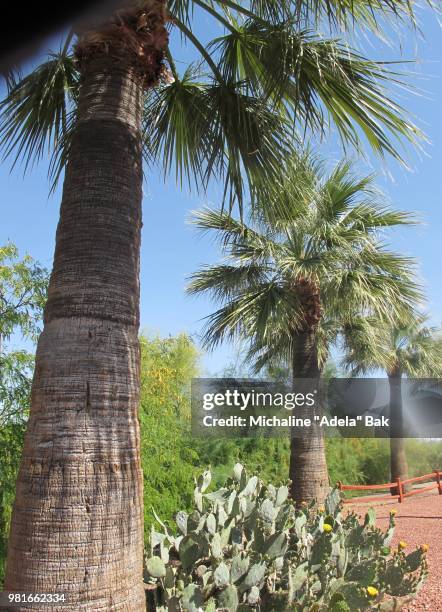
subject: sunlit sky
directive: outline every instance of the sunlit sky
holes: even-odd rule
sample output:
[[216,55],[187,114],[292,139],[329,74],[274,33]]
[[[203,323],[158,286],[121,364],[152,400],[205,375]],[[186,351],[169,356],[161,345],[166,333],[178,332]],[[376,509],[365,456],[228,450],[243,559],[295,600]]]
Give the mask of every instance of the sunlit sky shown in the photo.
[[[420,272],[428,298],[426,308],[435,324],[442,323],[442,285],[440,281],[442,262],[442,120],[442,44],[441,27],[433,13],[426,9],[421,12],[422,37],[409,31],[393,38],[388,46],[372,36],[360,41],[366,54],[378,60],[416,59],[416,63],[401,66],[410,72],[409,79],[419,90],[418,94],[400,93],[400,101],[414,116],[429,138],[422,155],[410,154],[412,171],[404,170],[393,158],[382,162],[371,154],[366,162],[358,161],[360,172],[379,172],[378,184],[385,193],[388,201],[396,207],[409,211],[417,211],[423,222],[419,227],[400,230],[392,236],[393,247],[418,259]],[[217,250],[208,237],[197,236],[186,220],[191,210],[206,204],[219,205],[220,187],[213,184],[206,197],[199,197],[175,186],[173,178],[164,183],[158,168],[146,170],[143,207],[144,213],[141,260],[141,329],[165,335],[186,331],[197,341],[202,327],[202,319],[215,308],[208,298],[189,298],[184,292],[186,277],[201,265],[217,261]],[[49,185],[47,177],[47,159],[23,176],[22,168],[11,172],[8,160],[0,165],[0,244],[10,241],[51,269],[61,193],[60,187],[49,197]],[[229,345],[224,345],[212,353],[201,356],[205,373],[219,373],[235,358],[236,350]],[[331,132],[318,149],[332,163],[342,156],[342,148]],[[192,49],[182,49],[179,38],[172,32],[172,44],[179,67],[192,58]],[[207,30],[211,25],[201,20],[197,27]],[[16,335],[11,342],[16,347],[23,343]],[[56,37],[48,43],[53,49],[59,45]],[[208,31],[208,36],[217,33]]]

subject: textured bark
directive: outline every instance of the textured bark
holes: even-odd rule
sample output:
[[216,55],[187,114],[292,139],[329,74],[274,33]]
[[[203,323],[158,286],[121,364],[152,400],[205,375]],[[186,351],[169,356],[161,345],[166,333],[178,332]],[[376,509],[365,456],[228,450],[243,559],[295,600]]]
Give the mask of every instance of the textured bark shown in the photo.
[[[291,489],[291,496],[297,503],[315,501],[319,504],[323,502],[329,490],[329,482],[325,451],[325,442],[322,429],[314,425],[302,432],[303,436],[299,437],[299,432],[294,432],[291,441],[290,470],[289,476],[292,482]],[[321,373],[318,363],[316,340],[316,328],[297,333],[294,337],[293,364],[293,384],[296,391],[307,393],[317,389]],[[308,407],[301,407],[296,409],[296,415],[305,418],[311,416],[312,409]],[[319,413],[318,407],[314,410]]]
[[[83,45],[81,56],[82,81],[77,122],[70,148],[58,228],[54,261],[44,319],[44,330],[38,342],[29,421],[18,482],[9,541],[5,590],[67,594],[70,609],[113,611],[117,610],[138,611],[146,609],[142,575],[143,537],[143,501],[139,443],[138,403],[139,397],[139,264],[142,188],[141,117],[144,86],[153,81],[152,70],[143,72],[126,45],[110,49],[101,43],[88,53]],[[160,54],[153,48],[151,58],[159,70]]]
[[[388,380],[389,378],[390,399],[389,403],[390,407],[390,456],[391,482],[395,481],[399,477],[403,480],[408,478],[408,465],[406,456],[405,443],[403,436],[403,406],[401,384],[402,386],[402,375],[400,371],[389,373]],[[392,495],[397,495],[399,492],[397,487],[392,487],[391,491]]]

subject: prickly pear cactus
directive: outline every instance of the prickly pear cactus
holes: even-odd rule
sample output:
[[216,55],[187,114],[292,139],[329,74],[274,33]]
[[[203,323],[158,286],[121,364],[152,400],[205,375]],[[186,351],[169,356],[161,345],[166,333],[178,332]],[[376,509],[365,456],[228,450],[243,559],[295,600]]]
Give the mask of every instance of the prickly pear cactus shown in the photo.
[[398,609],[400,599],[417,592],[427,573],[425,545],[406,554],[404,542],[394,551],[390,547],[394,526],[394,512],[390,516],[390,525],[385,533],[376,527],[376,516],[371,508],[362,523],[354,513],[342,517],[339,491],[333,490],[322,509],[313,505],[297,508],[289,498],[287,486],[266,485],[255,475],[249,476],[242,464],[236,464],[231,477],[220,490],[210,491],[211,471],[204,472],[195,483],[194,496],[195,509],[189,514],[180,510],[175,516],[176,528],[172,534],[158,518],[162,531],[152,531],[150,550],[146,556],[145,579],[157,593],[157,611],[218,612],[255,611],[336,612]]

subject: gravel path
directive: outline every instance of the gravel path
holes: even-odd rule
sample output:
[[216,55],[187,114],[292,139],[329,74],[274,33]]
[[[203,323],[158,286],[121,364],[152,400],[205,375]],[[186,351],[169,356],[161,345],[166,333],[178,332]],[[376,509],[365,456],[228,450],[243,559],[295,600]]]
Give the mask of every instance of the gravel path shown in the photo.
[[401,504],[389,502],[383,503],[379,502],[365,505],[353,503],[345,506],[350,509],[354,509],[358,513],[363,513],[370,505],[374,507],[376,511],[378,525],[383,529],[388,525],[389,513],[392,508],[397,508],[395,536],[392,544],[394,545],[401,540],[407,542],[407,548],[411,551],[417,546],[423,544],[429,544],[428,558],[429,570],[429,576],[415,599],[403,612],[412,612],[426,610],[433,612],[442,612],[442,497],[435,491],[412,497],[406,500]]

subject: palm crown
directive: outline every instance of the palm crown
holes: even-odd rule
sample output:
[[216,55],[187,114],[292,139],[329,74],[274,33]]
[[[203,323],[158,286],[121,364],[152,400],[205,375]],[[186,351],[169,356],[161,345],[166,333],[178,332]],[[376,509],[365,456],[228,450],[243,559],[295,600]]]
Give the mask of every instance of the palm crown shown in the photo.
[[276,358],[288,361],[292,354],[294,336],[306,329],[314,329],[319,339],[319,360],[325,361],[330,342],[344,323],[360,313],[375,313],[389,318],[420,298],[420,291],[413,279],[413,261],[388,249],[381,238],[384,229],[412,223],[414,218],[406,213],[393,210],[382,204],[381,195],[375,190],[371,176],[360,179],[353,175],[347,162],[341,162],[327,175],[322,164],[307,158],[292,162],[288,175],[282,183],[273,187],[270,202],[253,207],[246,223],[242,224],[229,213],[206,209],[194,213],[193,222],[203,231],[214,230],[226,257],[225,263],[204,268],[191,275],[189,293],[209,292],[222,306],[208,318],[204,336],[205,345],[213,346],[225,338],[245,338],[251,342],[249,355],[260,369],[267,362]]
[[[170,45],[165,52],[170,70],[161,83],[145,96],[145,151],[148,161],[159,161],[166,173],[174,169],[179,180],[187,179],[199,188],[204,188],[212,177],[224,180],[226,199],[242,201],[245,191],[254,194],[259,186],[276,176],[293,146],[294,129],[302,135],[308,130],[321,131],[332,121],[344,140],[358,147],[362,133],[377,152],[399,155],[395,140],[404,137],[414,142],[419,132],[388,94],[388,87],[401,78],[384,64],[370,61],[344,43],[321,35],[312,29],[330,22],[343,28],[351,26],[353,17],[375,29],[377,14],[410,15],[410,3],[400,0],[334,0],[289,2],[268,0],[253,2],[191,0],[171,0],[167,6],[169,26],[196,49],[196,61],[178,70]],[[58,178],[68,156],[70,138],[75,124],[81,70],[76,59],[76,35],[71,31],[61,52],[53,54],[32,72],[21,78],[9,75],[9,92],[0,107],[0,143],[5,154],[29,163],[49,152],[53,155],[51,173],[54,179]],[[195,21],[198,15],[209,19],[221,35],[211,40],[198,34]],[[159,0],[136,2],[138,16],[134,28],[142,27],[140,17],[149,11],[162,10],[164,3]],[[122,39],[128,30],[121,27]]]
[[442,369],[442,344],[439,328],[428,325],[427,315],[409,313],[393,322],[377,317],[368,317],[355,320],[347,329],[345,335],[346,353],[344,365],[355,374],[381,369],[390,374],[402,374],[412,377],[440,376]]

